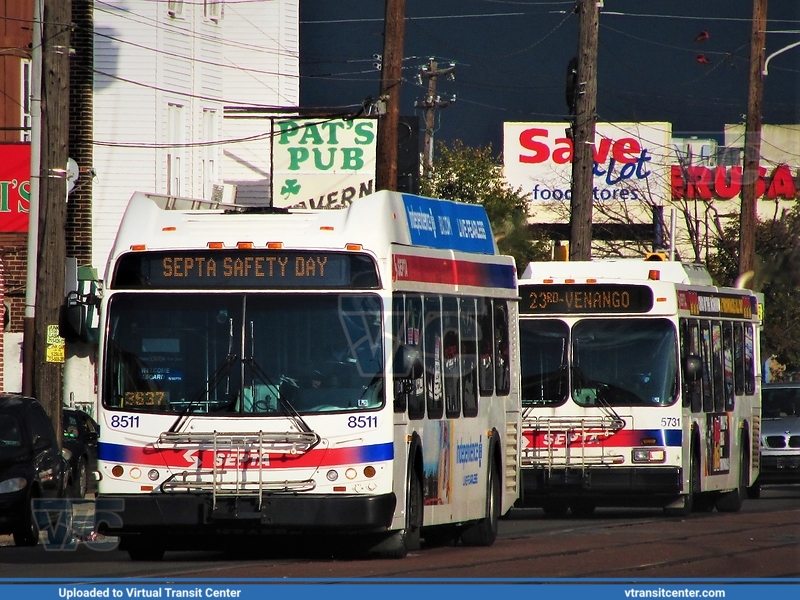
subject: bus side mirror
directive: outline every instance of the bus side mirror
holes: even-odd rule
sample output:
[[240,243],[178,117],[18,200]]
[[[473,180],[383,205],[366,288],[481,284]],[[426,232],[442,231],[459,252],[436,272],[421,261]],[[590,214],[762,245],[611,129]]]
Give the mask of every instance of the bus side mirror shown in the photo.
[[689,355],[685,357],[684,368],[684,375],[687,381],[693,383],[698,381],[701,379],[703,372],[703,366],[700,357],[696,355]]
[[60,306],[59,319],[59,335],[68,342],[74,342],[83,341],[85,333],[85,323],[86,307],[80,304],[75,304],[68,301]]
[[423,367],[419,351],[400,344],[395,354],[394,369],[394,374],[396,378],[407,378],[416,379],[422,376],[423,372]]

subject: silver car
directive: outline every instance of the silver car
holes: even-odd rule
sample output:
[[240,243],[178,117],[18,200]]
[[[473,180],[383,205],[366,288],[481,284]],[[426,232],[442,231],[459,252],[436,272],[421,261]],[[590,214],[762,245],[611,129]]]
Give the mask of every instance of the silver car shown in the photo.
[[800,382],[767,383],[762,388],[761,462],[759,483],[800,483]]

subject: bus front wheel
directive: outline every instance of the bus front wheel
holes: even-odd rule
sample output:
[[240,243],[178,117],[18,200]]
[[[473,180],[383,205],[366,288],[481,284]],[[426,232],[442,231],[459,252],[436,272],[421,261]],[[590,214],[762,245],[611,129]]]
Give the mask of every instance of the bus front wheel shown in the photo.
[[419,550],[421,545],[421,530],[423,522],[423,495],[421,482],[417,472],[412,464],[409,468],[406,501],[406,527],[402,530],[396,531],[371,547],[368,553],[376,557],[388,559],[395,559],[404,558],[409,551]]
[[499,519],[501,507],[501,497],[500,481],[496,467],[491,466],[488,471],[487,494],[485,517],[465,528],[460,535],[463,546],[476,546],[487,547],[493,544],[497,536],[499,525]]
[[719,495],[716,501],[716,509],[720,512],[738,512],[741,508],[746,495],[747,483],[747,468],[749,464],[749,456],[743,445],[740,460],[740,472],[739,483],[737,487],[730,491]]
[[700,491],[701,487],[700,482],[700,468],[699,457],[696,451],[694,442],[691,449],[690,472],[690,482],[688,494],[682,495],[683,505],[679,506],[672,505],[664,507],[664,514],[668,517],[688,517],[695,508],[695,501],[701,499]]

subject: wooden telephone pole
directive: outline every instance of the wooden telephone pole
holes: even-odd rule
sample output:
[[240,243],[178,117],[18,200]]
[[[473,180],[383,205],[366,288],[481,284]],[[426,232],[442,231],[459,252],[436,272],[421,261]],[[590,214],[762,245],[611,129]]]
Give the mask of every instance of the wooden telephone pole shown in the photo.
[[441,100],[436,94],[436,87],[438,76],[451,76],[455,69],[455,64],[443,69],[439,69],[437,61],[431,58],[427,70],[423,71],[422,77],[428,79],[428,87],[425,100],[416,102],[415,107],[425,110],[425,131],[423,157],[423,177],[429,177],[432,168],[434,149],[434,132],[435,110],[449,106],[454,99]]
[[[757,208],[756,190],[758,178],[761,143],[763,83],[763,74],[765,55],[765,39],[767,16],[767,0],[753,0],[753,13],[749,73],[748,103],[746,123],[743,175],[741,202],[739,245],[739,276],[755,270],[755,231]],[[752,286],[752,277],[745,278],[745,285]]]
[[[72,11],[72,0],[39,0],[41,8],[41,136],[38,209],[38,222],[28,235],[37,235],[37,261],[33,354],[33,395],[38,399],[50,416],[57,433],[61,431],[63,344],[59,346],[58,330],[59,312],[65,296],[66,243],[65,238],[66,215],[69,107],[69,63]],[[26,345],[32,340],[25,339]]]
[[384,49],[382,57],[380,98],[385,104],[385,113],[378,117],[378,127],[376,147],[376,190],[397,190],[398,133],[402,71],[405,10],[405,0],[386,0],[384,24]]
[[591,259],[594,146],[597,117],[597,59],[599,16],[599,6],[602,2],[595,0],[578,0],[579,18],[579,37],[575,97],[575,114],[572,128],[573,138],[573,149],[570,230],[570,260],[587,260]]

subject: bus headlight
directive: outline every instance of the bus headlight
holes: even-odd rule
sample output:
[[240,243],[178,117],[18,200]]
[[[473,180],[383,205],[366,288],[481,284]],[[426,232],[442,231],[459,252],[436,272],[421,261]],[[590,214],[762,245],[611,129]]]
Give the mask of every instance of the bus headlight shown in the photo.
[[658,448],[633,448],[632,453],[632,462],[637,463],[663,463],[666,459],[666,454],[664,449]]
[[338,474],[336,470],[331,469],[326,473],[326,477],[329,481],[333,482],[337,480],[338,478]]

